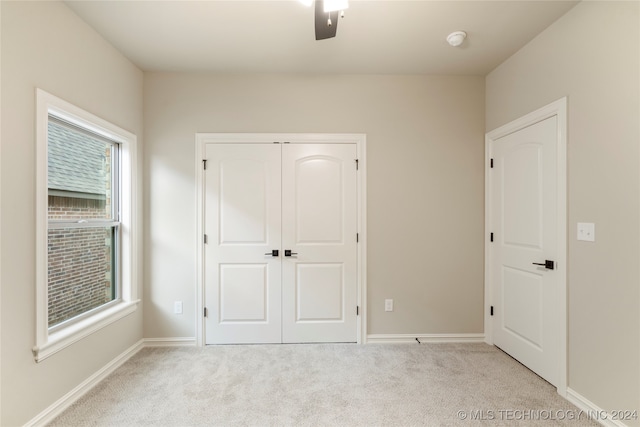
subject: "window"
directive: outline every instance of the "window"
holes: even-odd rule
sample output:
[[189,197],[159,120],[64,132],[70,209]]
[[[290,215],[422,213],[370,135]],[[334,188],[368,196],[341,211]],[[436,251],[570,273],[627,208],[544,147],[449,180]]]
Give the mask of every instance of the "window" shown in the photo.
[[37,342],[34,351],[35,361],[40,361],[85,336],[136,310],[135,261],[133,214],[134,172],[136,148],[136,136],[38,89],[37,177]]

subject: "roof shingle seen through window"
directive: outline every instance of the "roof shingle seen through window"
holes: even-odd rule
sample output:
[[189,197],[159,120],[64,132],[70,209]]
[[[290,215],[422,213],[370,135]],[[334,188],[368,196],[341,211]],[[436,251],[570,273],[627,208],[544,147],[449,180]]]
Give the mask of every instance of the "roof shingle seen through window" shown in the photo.
[[106,157],[109,146],[107,143],[53,122],[49,121],[48,126],[48,190],[55,190],[106,196],[109,179],[107,170]]

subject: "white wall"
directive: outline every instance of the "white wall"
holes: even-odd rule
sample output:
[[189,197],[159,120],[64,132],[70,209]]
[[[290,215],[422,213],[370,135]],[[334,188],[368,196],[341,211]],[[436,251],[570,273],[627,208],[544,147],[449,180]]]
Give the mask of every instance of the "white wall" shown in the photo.
[[137,341],[142,338],[142,318],[141,309],[36,365],[31,350],[35,343],[35,90],[41,88],[121,127],[138,135],[138,148],[142,149],[142,102],[143,74],[84,23],[63,4],[58,2],[2,2],[1,18],[2,64],[1,80],[2,124],[1,194],[2,198],[1,241],[2,265],[0,276],[2,286],[1,319],[2,354],[0,383],[2,414],[0,424],[4,426],[23,425]]
[[[486,129],[490,130],[564,96],[568,96],[568,169],[569,255],[568,259],[569,387],[606,410],[640,410],[640,294],[639,163],[640,125],[639,2],[588,2],[580,3],[512,57],[488,75],[486,81]],[[576,222],[594,222],[596,226],[596,243],[578,242],[576,238]]]
[[[146,337],[195,337],[195,315],[195,132],[288,132],[367,133],[368,180],[368,279],[369,333],[481,333],[483,329],[483,229],[484,78],[479,77],[326,75],[234,75],[145,73],[145,144],[145,313],[144,328]],[[175,300],[184,301],[184,315],[173,315],[172,309]],[[384,312],[384,298],[395,299],[394,313]]]

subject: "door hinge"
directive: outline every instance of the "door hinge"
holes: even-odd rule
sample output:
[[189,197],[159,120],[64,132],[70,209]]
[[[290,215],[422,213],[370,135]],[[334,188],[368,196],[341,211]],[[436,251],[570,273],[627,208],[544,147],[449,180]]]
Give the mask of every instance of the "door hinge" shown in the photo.
[[356,233],[356,242],[359,243],[359,233]]
[[494,240],[494,234],[492,231],[490,234],[490,241],[493,242]]
[[203,314],[205,318],[208,316],[208,311],[206,307],[204,307]]
[[356,315],[359,316],[359,306],[356,306]]
[[490,315],[493,316],[494,314],[494,307],[492,306],[490,306]]
[[207,168],[207,160],[205,159],[202,160],[203,164],[203,169],[206,170]]
[[205,233],[204,236],[204,244],[208,244],[208,237]]
[[356,169],[357,170],[359,170],[359,159],[355,159]]
[[490,160],[490,168],[493,168],[494,166],[494,160],[492,157]]

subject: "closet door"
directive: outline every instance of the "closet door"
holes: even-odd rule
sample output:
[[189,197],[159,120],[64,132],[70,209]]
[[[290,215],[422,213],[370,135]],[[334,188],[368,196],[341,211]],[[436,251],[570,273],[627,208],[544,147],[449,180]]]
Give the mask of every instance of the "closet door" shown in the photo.
[[208,313],[205,323],[207,344],[244,343],[357,342],[356,306],[357,302],[356,181],[355,144],[208,144],[207,149],[207,169],[205,175],[205,232],[209,240],[205,246],[205,303]]
[[206,149],[207,167],[205,175],[205,231],[208,240],[205,246],[205,305],[208,311],[205,326],[207,344],[240,343],[281,343],[281,258],[272,251],[281,248],[281,151],[279,145],[255,144],[208,144]]
[[283,144],[282,149],[282,221],[283,275],[282,318],[283,342],[291,343],[308,342],[357,342],[356,320],[357,290],[357,221],[356,144]]

